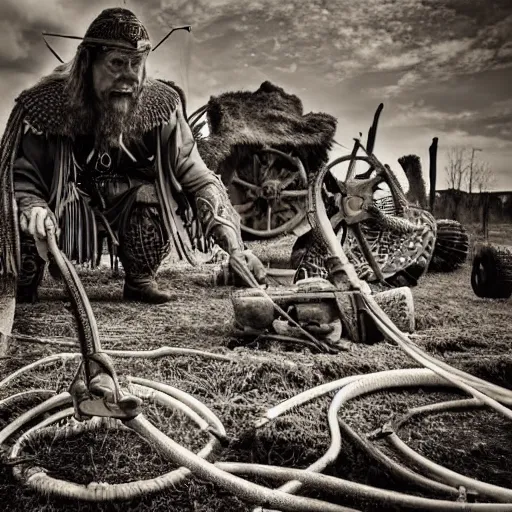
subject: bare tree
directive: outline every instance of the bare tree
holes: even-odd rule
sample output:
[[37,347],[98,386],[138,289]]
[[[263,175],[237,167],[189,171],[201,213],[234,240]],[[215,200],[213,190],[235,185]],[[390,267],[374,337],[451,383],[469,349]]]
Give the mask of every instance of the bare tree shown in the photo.
[[464,180],[469,168],[469,153],[467,147],[451,147],[446,151],[447,163],[445,166],[449,188],[457,190],[461,190]]
[[[445,170],[447,178],[448,186],[452,191],[450,195],[453,200],[452,207],[452,219],[458,219],[460,208],[464,202],[465,215],[471,218],[474,214],[473,201],[475,197],[474,192],[478,191],[481,194],[477,203],[482,203],[483,194],[489,190],[495,180],[495,176],[488,162],[480,161],[475,158],[475,153],[483,150],[479,148],[472,148],[460,146],[452,146],[446,152],[446,161]],[[465,190],[469,190],[469,195],[466,196]]]
[[[473,184],[478,191],[478,203],[482,224],[482,232],[487,240],[488,233],[490,198],[489,189],[494,183],[496,178],[488,162],[481,161],[476,163],[473,167]],[[476,210],[472,207],[474,206],[473,196],[470,196],[471,202],[470,206],[472,210]]]
[[481,151],[480,149],[457,146],[449,148],[446,153],[447,159],[447,163],[445,166],[449,188],[457,190],[462,190],[468,188],[470,194],[475,191],[482,192],[487,192],[496,179],[488,162],[478,160],[474,158],[475,151]]
[[445,166],[449,188],[453,189],[451,194],[452,202],[451,204],[452,208],[451,218],[455,220],[459,220],[460,211],[463,200],[464,193],[462,189],[468,180],[469,175],[472,168],[471,152],[467,147],[455,146],[449,148],[446,153],[447,163]]
[[481,162],[475,162],[473,169],[473,184],[479,193],[488,192],[491,187],[496,181],[496,177],[493,171],[488,162],[483,161]]

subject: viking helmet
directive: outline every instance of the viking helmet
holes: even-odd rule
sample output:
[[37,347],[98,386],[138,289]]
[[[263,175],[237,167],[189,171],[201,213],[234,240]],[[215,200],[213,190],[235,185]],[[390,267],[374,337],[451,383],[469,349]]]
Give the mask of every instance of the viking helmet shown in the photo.
[[82,42],[83,45],[97,45],[131,50],[145,52],[150,50],[151,46],[147,30],[137,17],[130,10],[122,8],[110,8],[102,11],[91,24],[87,30]]
[[[100,45],[106,48],[120,48],[140,52],[149,52],[151,48],[149,37],[146,29],[137,17],[130,10],[122,8],[110,8],[102,11],[98,17],[91,23],[84,37],[45,32],[42,33],[44,41],[47,47],[60,62],[65,63],[62,59],[46,39],[45,36],[50,36],[81,40],[81,46]],[[187,25],[172,28],[166,35],[153,49],[154,52],[163,42],[165,42],[174,31],[184,29],[191,33],[191,26]]]

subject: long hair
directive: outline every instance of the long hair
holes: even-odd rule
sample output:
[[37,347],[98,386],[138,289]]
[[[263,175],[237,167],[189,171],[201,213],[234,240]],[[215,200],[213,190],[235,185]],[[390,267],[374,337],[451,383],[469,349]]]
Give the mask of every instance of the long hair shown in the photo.
[[88,104],[90,105],[93,98],[92,64],[97,54],[97,50],[91,47],[80,45],[74,58],[70,63],[66,86],[65,90],[70,107],[77,108]]
[[80,45],[73,59],[57,66],[52,72],[41,79],[40,83],[56,81],[64,81],[64,103],[66,110],[65,122],[67,123],[65,131],[70,134],[82,133],[89,130],[93,127],[95,115],[94,108],[94,92],[92,80],[92,63],[97,51],[93,48],[84,45]]

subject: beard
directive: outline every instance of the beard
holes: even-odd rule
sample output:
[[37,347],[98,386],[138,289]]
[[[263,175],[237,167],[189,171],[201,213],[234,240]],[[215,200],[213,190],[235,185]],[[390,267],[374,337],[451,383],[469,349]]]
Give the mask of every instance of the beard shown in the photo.
[[97,114],[98,114],[95,131],[95,145],[98,150],[105,151],[109,148],[118,148],[120,145],[120,138],[122,134],[123,143],[128,144],[131,140],[131,132],[130,128],[139,100],[139,95],[131,95],[125,94],[121,95],[113,94],[108,94],[97,103]]

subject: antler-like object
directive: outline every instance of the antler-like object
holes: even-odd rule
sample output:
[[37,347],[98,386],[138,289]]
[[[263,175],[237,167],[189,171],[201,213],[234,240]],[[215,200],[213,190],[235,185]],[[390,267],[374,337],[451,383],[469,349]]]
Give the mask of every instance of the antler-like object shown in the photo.
[[[46,32],[42,32],[43,39],[47,47],[56,58],[62,63],[65,63],[62,59],[58,54],[51,46],[46,39],[45,36],[57,37],[61,38],[79,40],[83,40],[85,37],[54,33]],[[190,33],[193,28],[189,25],[184,25],[186,26],[175,27],[170,30],[166,35],[151,51],[154,51],[160,46],[169,38],[172,33],[178,30],[186,30]]]
[[[419,227],[401,216],[409,206],[401,186],[389,167],[381,163],[374,154],[370,153],[364,146],[359,139],[354,139],[355,143],[351,155],[336,159],[327,166],[326,172],[330,171],[335,165],[349,160],[349,167],[346,181],[336,180],[341,194],[340,211],[330,219],[330,225],[337,225],[343,223],[352,230],[364,256],[379,281],[387,285],[384,276],[360,227],[360,223],[369,220],[374,220],[383,229],[399,234],[411,233],[418,231]],[[385,215],[374,203],[373,195],[379,184],[384,182],[388,184],[395,204],[396,215]],[[369,171],[363,176],[354,176],[355,162],[359,160],[366,161],[370,167]],[[358,157],[357,153],[360,148],[366,153],[366,157]],[[373,146],[375,139],[374,135],[369,137],[369,142]],[[374,177],[369,177],[372,173],[376,173]]]
[[191,25],[187,25],[185,26],[175,27],[170,30],[166,35],[152,50],[152,52],[154,51],[168,39],[172,33],[178,30],[186,30],[190,33],[192,29]]

